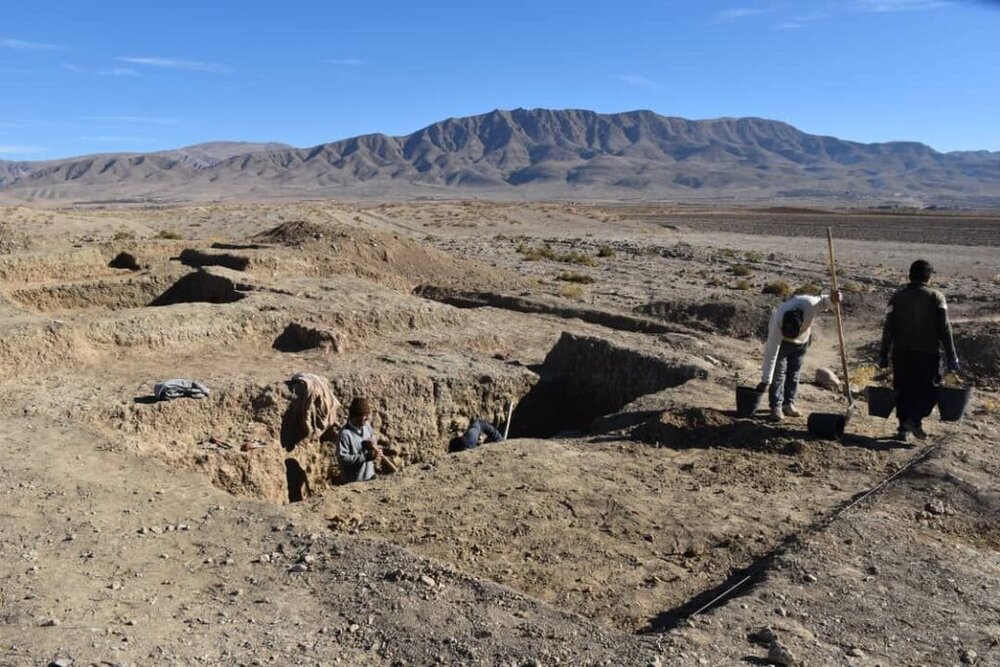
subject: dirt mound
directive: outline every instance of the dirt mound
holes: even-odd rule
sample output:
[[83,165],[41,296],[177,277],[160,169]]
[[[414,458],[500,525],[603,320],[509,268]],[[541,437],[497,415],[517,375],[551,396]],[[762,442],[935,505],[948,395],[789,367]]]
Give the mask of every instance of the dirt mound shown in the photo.
[[954,339],[957,352],[963,366],[963,374],[968,375],[979,384],[994,386],[1000,385],[1000,322],[965,322],[954,325]]
[[477,287],[504,285],[511,289],[529,284],[519,274],[452,255],[412,240],[385,233],[362,230],[342,225],[295,221],[282,224],[270,230],[251,237],[251,241],[271,242],[297,247],[309,257],[316,273],[323,276],[348,274],[398,289],[411,290],[420,283]]
[[655,301],[636,308],[636,312],[658,319],[686,326],[696,330],[715,333],[732,337],[745,339],[765,336],[771,311],[776,304],[773,300],[762,297],[741,297],[726,295],[717,295],[706,301]]
[[650,444],[673,448],[689,448],[724,447],[782,454],[798,454],[802,448],[800,441],[779,434],[775,429],[751,420],[733,418],[721,411],[710,408],[692,407],[660,413],[659,417],[636,427],[632,432],[633,439]]
[[125,280],[108,279],[25,288],[12,291],[10,295],[17,302],[31,309],[45,312],[58,310],[97,309],[119,310],[144,306],[164,290],[169,283],[169,277],[144,276],[130,277]]
[[252,241],[263,243],[276,243],[284,245],[297,246],[309,242],[321,240],[327,235],[331,234],[332,230],[330,226],[303,220],[296,220],[282,223],[271,229],[251,236]]

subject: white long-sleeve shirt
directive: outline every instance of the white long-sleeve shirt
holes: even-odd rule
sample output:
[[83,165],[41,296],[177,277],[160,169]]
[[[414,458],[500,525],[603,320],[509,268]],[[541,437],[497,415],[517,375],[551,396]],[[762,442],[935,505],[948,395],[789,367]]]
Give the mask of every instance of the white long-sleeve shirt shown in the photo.
[[[782,303],[772,314],[769,322],[767,343],[765,347],[761,379],[763,383],[771,384],[781,341],[786,340],[792,343],[801,344],[808,342],[811,336],[811,325],[816,314],[819,310],[828,308],[830,304],[829,294],[820,296],[806,295],[797,295]],[[782,333],[781,323],[785,313],[796,308],[803,310],[803,322],[798,336],[794,338],[785,338]]]

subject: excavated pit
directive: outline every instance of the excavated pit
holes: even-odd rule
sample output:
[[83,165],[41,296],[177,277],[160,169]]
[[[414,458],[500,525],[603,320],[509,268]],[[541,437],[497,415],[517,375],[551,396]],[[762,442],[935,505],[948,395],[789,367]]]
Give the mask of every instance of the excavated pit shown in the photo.
[[469,291],[431,285],[422,285],[413,290],[413,295],[459,308],[475,308],[490,307],[524,313],[548,315],[565,319],[577,319],[614,330],[652,334],[677,333],[692,333],[691,329],[682,325],[659,321],[604,309],[573,305],[567,302],[544,298],[515,296],[483,291]]
[[142,267],[135,256],[131,253],[122,251],[111,260],[108,264],[108,268],[125,269],[131,271],[140,271]]
[[329,328],[307,325],[292,321],[273,342],[272,347],[278,351],[292,353],[310,350],[319,350],[324,352],[343,353],[346,348],[345,335]]
[[[200,470],[218,487],[230,493],[280,503],[299,500],[335,485],[339,474],[332,445],[319,442],[320,433],[307,438],[303,429],[290,428],[286,417],[294,397],[284,381],[264,385],[243,381],[215,389],[210,397],[157,402],[145,395],[92,415],[92,427],[112,433],[115,439],[143,452],[164,459],[169,465]],[[480,373],[476,375],[409,372],[342,373],[329,376],[331,386],[342,405],[335,425],[346,419],[345,406],[355,394],[369,396],[374,408],[373,423],[384,449],[400,467],[432,461],[447,454],[448,441],[463,430],[472,417],[502,420],[508,398],[525,394],[535,378],[528,372],[504,370],[496,374]]]
[[187,266],[198,268],[208,266],[219,266],[238,271],[245,271],[248,267],[250,263],[250,258],[229,253],[212,253],[194,249],[184,249],[179,256],[181,263]]
[[513,437],[550,438],[560,433],[589,432],[596,418],[616,412],[639,397],[683,384],[691,379],[707,377],[707,369],[678,359],[665,358],[615,345],[603,339],[576,335],[564,332],[538,369],[540,380],[518,404],[512,420],[511,433]]
[[245,298],[248,287],[237,284],[229,278],[200,270],[182,277],[147,305],[152,306],[164,306],[182,303],[195,303],[200,302],[216,304],[233,303]]

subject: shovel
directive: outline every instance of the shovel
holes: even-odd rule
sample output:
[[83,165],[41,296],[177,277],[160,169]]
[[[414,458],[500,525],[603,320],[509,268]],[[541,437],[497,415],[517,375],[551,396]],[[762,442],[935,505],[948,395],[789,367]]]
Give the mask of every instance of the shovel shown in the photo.
[[[844,433],[845,427],[853,412],[853,399],[849,380],[841,308],[839,303],[833,303],[836,317],[841,359],[844,378],[844,389],[848,402],[848,406],[844,415],[824,413],[811,413],[807,420],[807,428],[810,433],[826,439],[840,440]],[[830,269],[833,293],[838,291],[832,233],[832,229],[828,228],[827,232]]]
[[[845,414],[845,420],[850,418],[854,407],[854,399],[851,391],[845,343],[841,304],[838,302],[833,304],[837,325],[840,354],[844,379],[844,392],[848,402],[848,408]],[[832,233],[832,228],[828,227],[827,233],[832,292],[838,292],[838,287]]]

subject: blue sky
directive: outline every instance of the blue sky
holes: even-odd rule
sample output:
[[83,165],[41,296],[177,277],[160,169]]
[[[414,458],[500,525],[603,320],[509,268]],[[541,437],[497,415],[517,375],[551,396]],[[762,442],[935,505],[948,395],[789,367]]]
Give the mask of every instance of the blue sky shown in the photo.
[[586,108],[603,112],[648,109],[664,115],[698,118],[756,116],[787,121],[805,131],[865,142],[914,139],[940,150],[1000,149],[1000,2],[968,0],[881,0],[722,2],[509,0],[486,4],[465,0],[240,2],[35,0],[5,3],[0,19],[0,160],[36,160],[99,152],[160,150],[212,140],[277,141],[304,147],[365,133],[406,134],[441,119],[515,107]]

